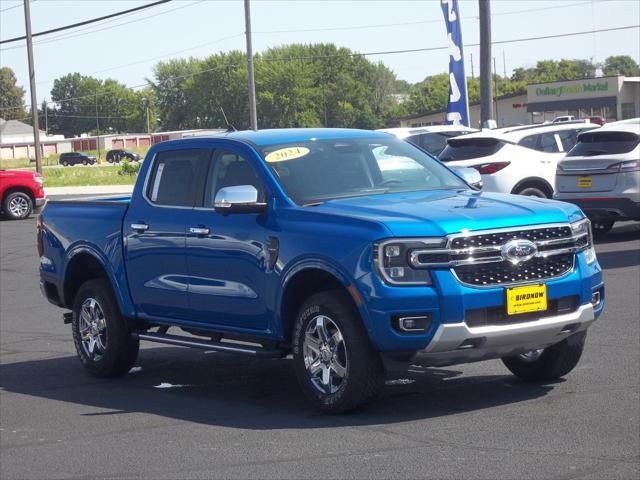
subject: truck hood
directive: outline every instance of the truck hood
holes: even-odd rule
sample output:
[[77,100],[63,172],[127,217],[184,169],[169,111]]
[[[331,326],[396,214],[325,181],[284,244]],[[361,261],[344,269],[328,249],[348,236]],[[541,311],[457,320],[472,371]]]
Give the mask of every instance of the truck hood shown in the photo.
[[465,230],[479,230],[551,223],[564,223],[578,220],[584,216],[579,208],[571,204],[552,200],[504,194],[467,191],[441,191],[400,193],[331,200],[313,208],[323,213],[349,217],[383,223],[396,236],[440,236]]

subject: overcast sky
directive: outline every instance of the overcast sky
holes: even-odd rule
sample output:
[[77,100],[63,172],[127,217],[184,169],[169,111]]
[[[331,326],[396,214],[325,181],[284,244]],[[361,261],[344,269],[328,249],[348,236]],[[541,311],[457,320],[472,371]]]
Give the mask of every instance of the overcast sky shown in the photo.
[[[203,57],[216,52],[245,48],[243,1],[175,0],[169,3],[108,21],[34,39],[34,47],[38,100],[49,98],[54,79],[71,72],[103,78],[114,78],[129,86],[139,85],[151,76],[156,61],[185,56]],[[439,0],[286,1],[252,0],[252,15],[255,53],[272,46],[292,43],[332,42],[361,53],[446,46],[446,35]],[[640,1],[632,0],[492,0],[493,41],[507,40],[640,24]],[[513,68],[534,66],[539,59],[592,58],[599,62],[611,55],[629,55],[640,62],[640,29],[497,45],[493,49],[498,72],[503,74],[503,51],[508,75]],[[145,4],[152,1],[96,0],[34,0],[31,4],[33,33]],[[446,50],[426,52],[374,55],[370,59],[383,62],[401,78],[413,83],[429,75],[447,71],[448,59]],[[24,35],[25,29],[22,2],[17,0],[0,0],[0,39]],[[0,45],[0,64],[14,70],[21,85],[28,87],[27,53],[24,41]],[[460,11],[463,21],[463,40],[466,45],[478,43],[477,0],[461,0]],[[477,77],[479,56],[478,47],[465,47],[467,75],[471,75],[471,54]]]

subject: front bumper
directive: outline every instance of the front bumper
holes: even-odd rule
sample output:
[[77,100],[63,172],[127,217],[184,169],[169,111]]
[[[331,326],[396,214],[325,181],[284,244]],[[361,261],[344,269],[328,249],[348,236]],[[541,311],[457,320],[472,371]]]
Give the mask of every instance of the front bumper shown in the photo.
[[468,327],[466,323],[448,324],[441,324],[426,349],[419,352],[417,357],[422,365],[441,366],[500,358],[550,346],[563,340],[572,334],[586,330],[595,320],[594,310],[592,304],[584,304],[572,313],[543,318],[538,320],[522,323],[496,326]]
[[35,207],[38,208],[39,208],[45,205],[46,201],[46,197],[41,197],[43,198],[36,198],[35,201]]

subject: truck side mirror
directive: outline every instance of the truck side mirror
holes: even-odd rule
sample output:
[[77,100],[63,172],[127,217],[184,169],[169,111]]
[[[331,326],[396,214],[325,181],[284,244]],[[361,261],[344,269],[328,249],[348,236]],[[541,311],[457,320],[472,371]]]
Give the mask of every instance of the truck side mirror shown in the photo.
[[455,168],[454,171],[471,187],[476,190],[481,190],[483,185],[481,174],[475,168],[461,167],[459,168]]
[[232,186],[221,188],[216,194],[214,201],[214,209],[219,213],[225,214],[236,213],[262,213],[266,211],[267,204],[263,202],[258,202],[258,191],[253,185],[240,185],[238,186]]

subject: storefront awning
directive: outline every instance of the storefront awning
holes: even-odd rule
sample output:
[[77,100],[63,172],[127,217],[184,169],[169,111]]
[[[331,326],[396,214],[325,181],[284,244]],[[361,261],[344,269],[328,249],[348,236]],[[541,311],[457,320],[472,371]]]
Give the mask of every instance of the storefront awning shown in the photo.
[[581,108],[593,108],[610,106],[615,107],[617,103],[617,96],[611,96],[609,97],[588,98],[580,99],[561,100],[531,103],[528,103],[527,108],[527,112],[543,112],[552,111],[577,110]]

